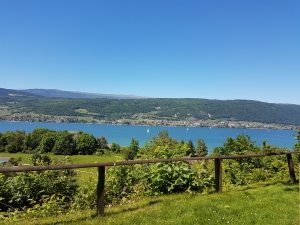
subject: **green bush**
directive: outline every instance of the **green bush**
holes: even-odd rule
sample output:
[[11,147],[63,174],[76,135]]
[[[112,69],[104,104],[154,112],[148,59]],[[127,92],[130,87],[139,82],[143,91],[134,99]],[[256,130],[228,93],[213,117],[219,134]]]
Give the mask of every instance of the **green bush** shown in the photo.
[[[24,172],[13,173],[13,175],[9,174],[5,175],[1,175],[1,191],[0,189],[1,198],[0,211],[6,211],[9,209],[19,209],[30,208],[37,204],[42,205],[46,196],[62,196],[64,202],[69,203],[72,201],[77,192],[78,185],[76,181],[76,173],[72,170],[48,170],[46,171]],[[53,161],[53,164],[64,163],[69,163],[68,159],[61,161]]]

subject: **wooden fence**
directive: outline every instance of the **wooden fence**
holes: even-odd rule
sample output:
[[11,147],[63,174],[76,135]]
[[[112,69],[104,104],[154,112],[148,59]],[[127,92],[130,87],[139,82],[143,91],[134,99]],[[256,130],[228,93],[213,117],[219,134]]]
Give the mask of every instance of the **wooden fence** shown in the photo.
[[97,216],[104,216],[104,210],[105,206],[104,201],[105,177],[105,167],[110,166],[135,165],[142,164],[157,163],[170,162],[183,161],[206,160],[214,160],[215,168],[215,188],[216,192],[222,192],[222,160],[227,159],[249,158],[256,157],[261,157],[279,155],[286,155],[289,169],[290,179],[293,184],[297,182],[295,175],[292,158],[292,154],[299,154],[300,152],[300,151],[288,152],[271,153],[263,154],[241,155],[218,156],[198,157],[185,157],[181,158],[159,159],[142,160],[132,161],[110,162],[103,163],[81,164],[58,165],[40,166],[32,166],[10,167],[0,167],[0,172],[14,172],[37,171],[51,170],[72,169],[83,168],[98,167],[98,173],[97,196]]

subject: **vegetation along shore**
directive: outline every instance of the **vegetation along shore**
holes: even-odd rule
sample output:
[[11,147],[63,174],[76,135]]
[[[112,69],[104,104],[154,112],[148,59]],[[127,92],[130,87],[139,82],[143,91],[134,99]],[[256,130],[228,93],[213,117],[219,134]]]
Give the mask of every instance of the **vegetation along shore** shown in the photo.
[[[17,166],[21,167],[29,164],[35,166],[46,166],[76,163],[85,159],[85,163],[106,161],[108,156],[110,161],[123,161],[149,159],[163,159],[183,157],[188,157],[192,160],[194,156],[206,156],[208,152],[204,142],[200,138],[195,146],[191,141],[186,142],[170,137],[166,130],[153,137],[141,148],[138,141],[132,138],[130,145],[124,149],[117,145],[108,146],[104,137],[95,138],[91,135],[83,132],[52,131],[40,128],[26,135],[20,131],[1,133],[1,152],[7,157],[16,155],[13,160],[2,166],[4,167]],[[97,207],[96,201],[97,185],[97,172],[96,167],[84,170],[53,170],[33,172],[0,173],[0,219],[8,223],[15,221],[35,221],[41,219],[67,215],[73,212],[79,212],[90,210],[94,212]],[[105,172],[105,205],[109,208],[118,208],[121,204],[130,211],[133,202],[140,202],[152,197],[153,204],[162,196],[167,194],[175,198],[177,193],[186,193],[186,199],[210,195],[213,200],[217,195],[212,195],[215,191],[215,166],[213,160],[202,160],[191,163],[184,161],[150,164],[117,166],[108,167]],[[224,197],[218,196],[225,199],[228,192],[236,191],[240,188],[247,189],[263,182],[267,185],[282,183],[292,191],[296,188],[288,183],[290,175],[285,155],[275,155],[266,157],[243,159],[239,158],[222,160]],[[235,137],[228,137],[222,146],[216,147],[211,155],[236,155],[287,152],[290,150],[270,145],[266,142],[260,147],[253,142],[250,136],[240,134]],[[228,198],[222,205],[228,213],[212,205],[216,214],[222,213],[223,217],[211,217],[210,211],[206,217],[214,221],[213,225],[221,221],[236,221],[236,210],[230,212],[231,207],[236,208],[235,204],[231,203]],[[245,211],[245,214],[251,213],[258,218],[251,218],[260,225],[265,217],[256,210],[259,204],[263,207],[273,202],[275,197],[258,199],[249,204],[250,211]],[[300,130],[296,134],[297,141],[293,150],[300,150]],[[293,153],[292,158],[294,165],[298,168],[299,155]],[[287,198],[286,203],[294,206],[298,204],[297,199],[294,203],[291,198]],[[284,218],[285,224],[294,222],[295,218]],[[272,192],[280,191],[285,186],[273,187]],[[246,216],[242,218],[245,223],[249,222],[250,218]],[[244,192],[244,197],[251,196],[250,192]],[[270,210],[271,218],[276,218],[272,210]],[[115,213],[107,215],[113,220]],[[136,218],[136,224],[144,220]],[[298,178],[298,169],[294,169]],[[74,157],[79,153],[81,157]],[[177,217],[175,221],[182,221]],[[195,221],[191,219],[190,224]]]

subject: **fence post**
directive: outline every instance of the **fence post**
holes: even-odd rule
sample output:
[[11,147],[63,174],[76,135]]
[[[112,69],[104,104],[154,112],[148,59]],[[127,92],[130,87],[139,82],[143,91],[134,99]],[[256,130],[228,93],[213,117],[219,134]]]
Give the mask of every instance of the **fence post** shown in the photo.
[[287,158],[289,171],[290,175],[290,178],[292,183],[296,183],[296,179],[293,165],[292,156],[291,154],[286,154]]
[[222,192],[222,167],[221,160],[222,159],[219,158],[215,159],[214,164],[215,162],[215,186],[216,192]]
[[105,174],[105,167],[103,166],[99,167],[98,168],[98,176],[97,193],[97,216],[104,216],[104,206],[105,208],[104,198]]

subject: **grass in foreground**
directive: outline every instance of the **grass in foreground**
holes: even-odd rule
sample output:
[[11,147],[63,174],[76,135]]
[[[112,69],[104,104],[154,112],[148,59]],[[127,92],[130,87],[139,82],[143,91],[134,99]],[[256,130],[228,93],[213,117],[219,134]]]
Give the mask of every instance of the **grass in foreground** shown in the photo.
[[247,187],[242,190],[238,190],[230,192],[205,195],[198,194],[194,195],[186,193],[169,195],[152,198],[145,198],[137,202],[105,209],[105,217],[95,217],[95,210],[91,211],[80,211],[51,218],[21,221],[16,222],[15,224],[76,224],[74,225],[87,224],[93,225],[100,224],[152,224],[188,224],[192,225],[197,224],[259,224],[263,225],[270,224],[274,225],[295,224],[299,224],[299,189],[298,184],[279,183],[274,185],[262,184],[258,185],[254,188]]

